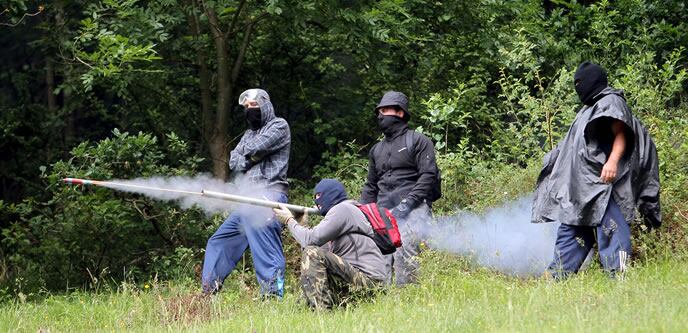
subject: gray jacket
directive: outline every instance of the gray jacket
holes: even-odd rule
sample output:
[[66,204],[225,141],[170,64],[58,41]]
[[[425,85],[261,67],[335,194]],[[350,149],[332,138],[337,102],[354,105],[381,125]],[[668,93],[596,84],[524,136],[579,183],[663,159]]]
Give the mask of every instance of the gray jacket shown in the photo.
[[311,246],[322,246],[329,242],[329,248],[331,252],[339,256],[345,261],[374,280],[382,281],[386,278],[384,257],[372,238],[374,231],[364,215],[351,199],[336,205],[329,210],[323,220],[316,226],[312,228],[303,227],[291,219],[288,225],[290,231],[293,236],[302,247]]
[[287,173],[290,149],[290,129],[288,123],[282,118],[276,117],[268,95],[265,93],[257,99],[261,110],[262,127],[257,130],[247,129],[237,146],[230,152],[229,166],[232,171],[246,173],[252,182],[266,185],[269,189],[278,191],[286,194],[288,190]]

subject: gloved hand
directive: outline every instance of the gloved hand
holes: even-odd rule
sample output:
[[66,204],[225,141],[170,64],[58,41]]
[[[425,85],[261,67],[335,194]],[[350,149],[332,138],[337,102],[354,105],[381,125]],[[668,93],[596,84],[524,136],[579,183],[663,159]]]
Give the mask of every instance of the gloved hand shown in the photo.
[[290,219],[294,219],[294,216],[292,212],[284,205],[280,205],[280,208],[273,208],[273,212],[274,212],[276,218],[283,224],[288,224],[288,223]]
[[657,220],[655,215],[649,214],[645,215],[643,215],[643,221],[646,226],[650,229],[658,229],[661,225],[661,220]]
[[256,164],[261,161],[262,158],[263,157],[257,154],[253,154],[255,155],[246,156],[247,160],[249,160],[252,164]]
[[392,209],[392,214],[396,217],[402,219],[406,218],[409,214],[415,207],[416,206],[414,201],[409,199],[403,199],[396,207]]

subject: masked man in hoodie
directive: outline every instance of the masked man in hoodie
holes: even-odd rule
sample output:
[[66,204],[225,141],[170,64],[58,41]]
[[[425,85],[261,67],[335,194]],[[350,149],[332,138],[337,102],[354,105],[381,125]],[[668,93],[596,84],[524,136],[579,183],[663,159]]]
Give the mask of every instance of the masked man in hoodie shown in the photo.
[[392,283],[392,275],[397,286],[416,282],[419,268],[418,258],[421,240],[416,229],[430,216],[430,208],[433,202],[441,197],[441,184],[439,171],[435,159],[434,145],[429,138],[408,128],[408,122],[411,116],[408,107],[408,97],[400,92],[388,91],[383,96],[375,111],[379,126],[384,134],[384,139],[373,146],[369,154],[369,166],[367,180],[362,190],[361,203],[376,202],[380,206],[391,210],[397,219],[401,233],[402,245],[395,253],[387,255],[388,283]]
[[574,76],[575,89],[583,105],[565,137],[544,159],[544,166],[537,180],[532,217],[533,222],[560,222],[556,240],[554,257],[545,274],[558,278],[564,278],[578,271],[593,245],[597,243],[602,267],[612,276],[623,271],[631,252],[631,244],[629,223],[634,222],[636,206],[650,227],[659,227],[661,223],[659,193],[658,159],[655,146],[646,129],[632,114],[627,104],[622,90],[608,88],[607,75],[603,68],[590,62],[583,62],[578,68]]
[[356,206],[356,202],[348,199],[344,186],[339,181],[332,179],[324,179],[316,185],[314,192],[315,203],[324,219],[316,226],[312,228],[305,227],[305,219],[299,224],[287,208],[274,209],[275,214],[280,221],[288,226],[290,232],[303,249],[301,265],[301,283],[304,295],[309,306],[318,309],[326,309],[343,304],[352,298],[369,295],[379,286],[386,277],[384,257],[373,239],[373,229],[360,209]]
[[[262,295],[282,296],[285,266],[281,237],[281,226],[269,209],[251,207],[240,209],[232,213],[208,240],[205,254],[202,278],[202,285],[204,293],[210,294],[218,291],[226,277],[230,274],[247,248],[250,248],[253,263]],[[269,95],[262,89],[251,89],[243,92],[239,98],[239,104],[243,107],[248,126],[239,143],[230,153],[229,166],[234,173],[244,174],[252,186],[261,189],[258,198],[287,203],[287,171],[290,147],[290,128],[285,120],[275,116]]]

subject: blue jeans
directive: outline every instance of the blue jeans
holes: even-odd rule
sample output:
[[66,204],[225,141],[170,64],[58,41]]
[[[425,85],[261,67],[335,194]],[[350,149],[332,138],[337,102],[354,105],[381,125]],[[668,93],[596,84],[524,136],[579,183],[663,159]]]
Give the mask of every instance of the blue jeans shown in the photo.
[[[269,208],[247,206],[239,209],[231,214],[209,239],[206,248],[202,277],[202,283],[203,291],[207,293],[217,292],[225,279],[231,272],[241,258],[247,247],[249,246],[253,260],[253,264],[262,295],[272,295],[283,296],[284,283],[285,261],[282,248],[281,231],[282,227]],[[284,203],[288,200],[286,194],[272,191],[264,194],[269,200]]]
[[600,225],[596,227],[576,226],[561,224],[558,230],[554,258],[547,270],[554,278],[564,278],[572,274],[577,273],[595,242],[597,241],[601,264],[604,270],[613,275],[623,269],[621,262],[629,259],[631,252],[630,228],[625,220],[619,207],[611,197]]

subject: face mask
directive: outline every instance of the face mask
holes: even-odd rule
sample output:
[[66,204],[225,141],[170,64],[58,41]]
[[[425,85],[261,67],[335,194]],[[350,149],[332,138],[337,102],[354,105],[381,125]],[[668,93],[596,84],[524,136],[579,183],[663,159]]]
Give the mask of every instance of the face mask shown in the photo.
[[261,126],[262,125],[261,118],[261,109],[258,107],[251,107],[245,109],[245,116],[250,128],[253,130],[258,130]]
[[319,209],[321,215],[324,216],[328,213],[331,208],[347,199],[347,194],[345,188],[339,181],[332,179],[323,179],[315,186],[315,202]]
[[581,101],[582,102],[587,105],[592,105],[596,102],[595,98],[608,84],[607,79],[607,75],[603,68],[598,65],[588,62],[583,62],[578,68],[574,76],[574,81],[575,89]]
[[380,128],[386,136],[390,135],[395,131],[393,130],[406,123],[402,119],[396,116],[390,115],[380,115],[377,119],[379,128]]

